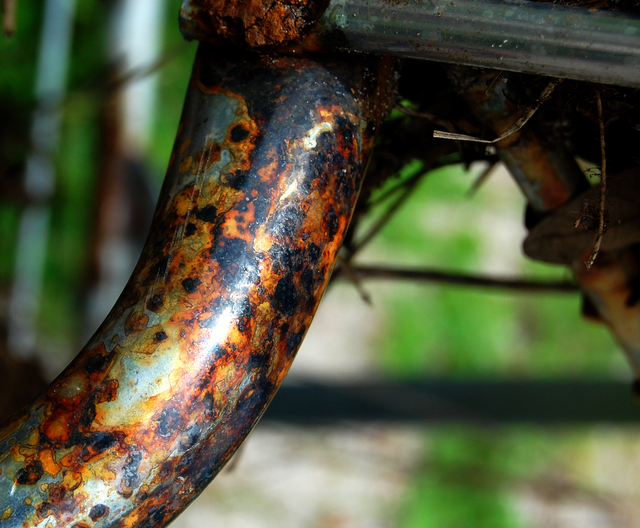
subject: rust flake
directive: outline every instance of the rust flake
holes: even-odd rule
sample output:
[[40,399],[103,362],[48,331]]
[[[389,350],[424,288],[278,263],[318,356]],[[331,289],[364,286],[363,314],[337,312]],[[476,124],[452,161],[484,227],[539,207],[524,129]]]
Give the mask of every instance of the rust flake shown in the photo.
[[301,41],[312,24],[319,16],[326,2],[321,0],[192,0],[192,19],[208,32],[212,39],[221,38],[237,44],[252,47],[280,45]]

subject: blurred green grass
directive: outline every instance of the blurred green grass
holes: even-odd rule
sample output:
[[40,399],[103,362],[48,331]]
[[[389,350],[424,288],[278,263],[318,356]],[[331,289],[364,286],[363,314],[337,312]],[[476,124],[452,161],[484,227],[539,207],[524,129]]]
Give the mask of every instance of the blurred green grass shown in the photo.
[[[402,379],[439,376],[444,378],[525,379],[560,378],[617,379],[630,377],[624,357],[604,326],[589,323],[580,316],[580,297],[576,294],[543,294],[509,293],[439,285],[400,282],[382,299],[373,300],[384,305],[386,325],[377,349],[381,372]],[[593,439],[592,428],[551,429],[517,426],[493,427],[443,426],[427,430],[422,464],[414,473],[412,484],[397,514],[398,525],[404,528],[510,528],[532,526],[517,506],[526,485],[547,486],[559,475],[570,483],[575,477],[575,467],[590,462],[584,447]],[[467,172],[459,165],[432,171],[420,184],[408,202],[387,225],[365,255],[366,260],[404,265],[421,265],[463,272],[551,279],[569,279],[567,272],[559,267],[530,262],[520,255],[519,241],[525,234],[522,228],[507,236],[495,234],[507,224],[519,226],[525,205],[513,183],[503,178],[491,179],[473,199],[465,196],[474,178],[474,171]],[[419,164],[406,168],[406,178],[420,171]],[[597,488],[587,479],[578,485]],[[511,239],[507,245],[491,237]]]
[[[576,294],[534,294],[492,291],[461,287],[399,282],[385,303],[387,331],[380,345],[380,360],[384,371],[399,376],[441,375],[455,377],[473,376],[506,377],[575,377],[607,378],[624,376],[627,368],[620,352],[605,327],[586,322],[580,315],[580,297]],[[458,165],[435,170],[422,180],[407,203],[390,221],[369,248],[367,260],[375,259],[400,265],[419,265],[460,272],[553,279],[569,278],[568,272],[561,267],[530,262],[520,255],[519,245],[525,233],[520,227],[524,204],[513,183],[502,178],[488,183],[474,198],[465,197],[475,175]],[[498,230],[514,226],[515,233],[501,238]],[[497,270],[491,270],[491,262],[498,263]]]

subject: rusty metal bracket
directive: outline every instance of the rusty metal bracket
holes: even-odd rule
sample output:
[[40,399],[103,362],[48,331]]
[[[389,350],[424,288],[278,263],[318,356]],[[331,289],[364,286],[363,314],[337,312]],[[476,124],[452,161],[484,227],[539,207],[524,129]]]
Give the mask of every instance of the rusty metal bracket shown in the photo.
[[[613,184],[613,197],[606,203],[612,210],[612,228],[606,239],[601,253],[591,269],[586,270],[584,263],[591,253],[594,237],[593,231],[581,231],[573,225],[579,214],[581,204],[593,196],[595,189],[589,190],[585,179],[572,155],[562,142],[545,139],[534,126],[527,126],[496,144],[498,154],[509,170],[538,217],[537,222],[524,243],[524,254],[534,259],[569,266],[595,316],[607,324],[626,355],[636,380],[640,380],[640,304],[638,300],[638,282],[640,275],[640,260],[637,242],[637,170],[619,177]],[[508,129],[523,111],[506,96],[507,85],[513,85],[517,75],[466,67],[450,66],[448,72],[451,82],[481,122],[498,134]]]
[[326,285],[353,209],[377,126],[388,109],[394,90],[389,60],[358,57],[316,60],[225,54],[203,44],[197,56],[174,149],[148,241],[132,278],[105,322],[74,361],[35,402],[0,429],[0,525],[5,527],[60,526],[163,526],[180,513],[217,474],[256,423],[282,381],[309,326]]

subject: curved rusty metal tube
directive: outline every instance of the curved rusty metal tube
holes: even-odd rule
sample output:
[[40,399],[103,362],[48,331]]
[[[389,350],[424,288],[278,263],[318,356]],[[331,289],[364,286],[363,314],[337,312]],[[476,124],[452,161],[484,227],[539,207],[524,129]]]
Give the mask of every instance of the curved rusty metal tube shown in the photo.
[[39,399],[0,429],[0,527],[55,526],[162,526],[174,518],[218,473],[255,424],[282,381],[307,330],[326,285],[353,209],[377,124],[386,112],[393,90],[390,63],[373,57],[314,61],[302,58],[236,57],[202,46],[194,69],[177,138],[150,235],[136,270],[111,314],[80,354]]

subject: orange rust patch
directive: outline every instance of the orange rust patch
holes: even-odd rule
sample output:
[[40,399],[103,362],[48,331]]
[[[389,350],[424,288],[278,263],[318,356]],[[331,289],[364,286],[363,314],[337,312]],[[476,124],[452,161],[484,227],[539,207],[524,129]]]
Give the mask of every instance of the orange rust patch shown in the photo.
[[34,429],[31,434],[28,441],[27,440],[27,444],[31,446],[35,446],[38,444],[39,440],[39,431],[36,429]]
[[182,160],[179,165],[178,170],[181,172],[185,172],[189,170],[193,162],[193,158],[192,156],[188,156]]
[[72,427],[73,419],[73,411],[57,410],[59,411],[53,413],[43,424],[41,428],[42,433],[55,443],[64,443],[69,439],[71,432],[70,427]]
[[38,454],[38,458],[42,464],[44,471],[53,476],[55,476],[59,473],[62,468],[55,460],[53,457],[53,452],[48,449],[42,451]]
[[10,452],[12,457],[14,461],[19,462],[23,462],[25,461],[25,457],[19,452],[20,447],[18,446],[14,446],[11,450]]
[[30,458],[34,456],[36,453],[36,449],[31,447],[20,447],[18,450],[20,454],[26,458]]
[[189,214],[194,203],[198,198],[200,194],[199,190],[189,187],[179,192],[174,200],[173,209],[177,215],[183,216]]
[[322,0],[237,0],[233,1],[223,0],[192,0],[191,4],[195,7],[193,16],[199,24],[205,27],[207,32],[238,44],[256,47],[287,44],[301,40],[309,28],[319,15],[322,7],[326,3]]
[[227,238],[240,239],[250,244],[254,238],[249,228],[249,224],[255,221],[255,206],[252,202],[246,205],[246,211],[240,212],[234,209],[230,210],[227,214],[223,230],[223,236]]
[[277,153],[274,149],[273,151],[269,153],[271,159],[270,163],[258,169],[257,173],[260,177],[263,182],[267,182],[273,178],[273,174],[277,172],[279,164],[278,163]]
[[142,332],[146,327],[149,319],[147,315],[137,310],[131,311],[131,313],[125,324],[125,333],[127,336],[131,334],[136,334]]
[[72,491],[76,489],[81,485],[83,480],[80,472],[64,470],[62,484],[67,490]]
[[72,452],[66,455],[61,459],[60,460],[60,465],[64,467],[69,467],[74,463],[75,459],[76,458],[74,453]]
[[187,138],[182,144],[179,149],[179,154],[182,155],[186,152],[189,147],[191,143],[191,138]]
[[[229,150],[233,159],[236,164],[236,169],[246,171],[251,168],[251,154],[254,150],[256,141],[259,134],[259,128],[255,120],[248,119],[238,122],[229,128],[225,144]],[[237,112],[243,115],[247,113],[246,103],[240,99]]]

